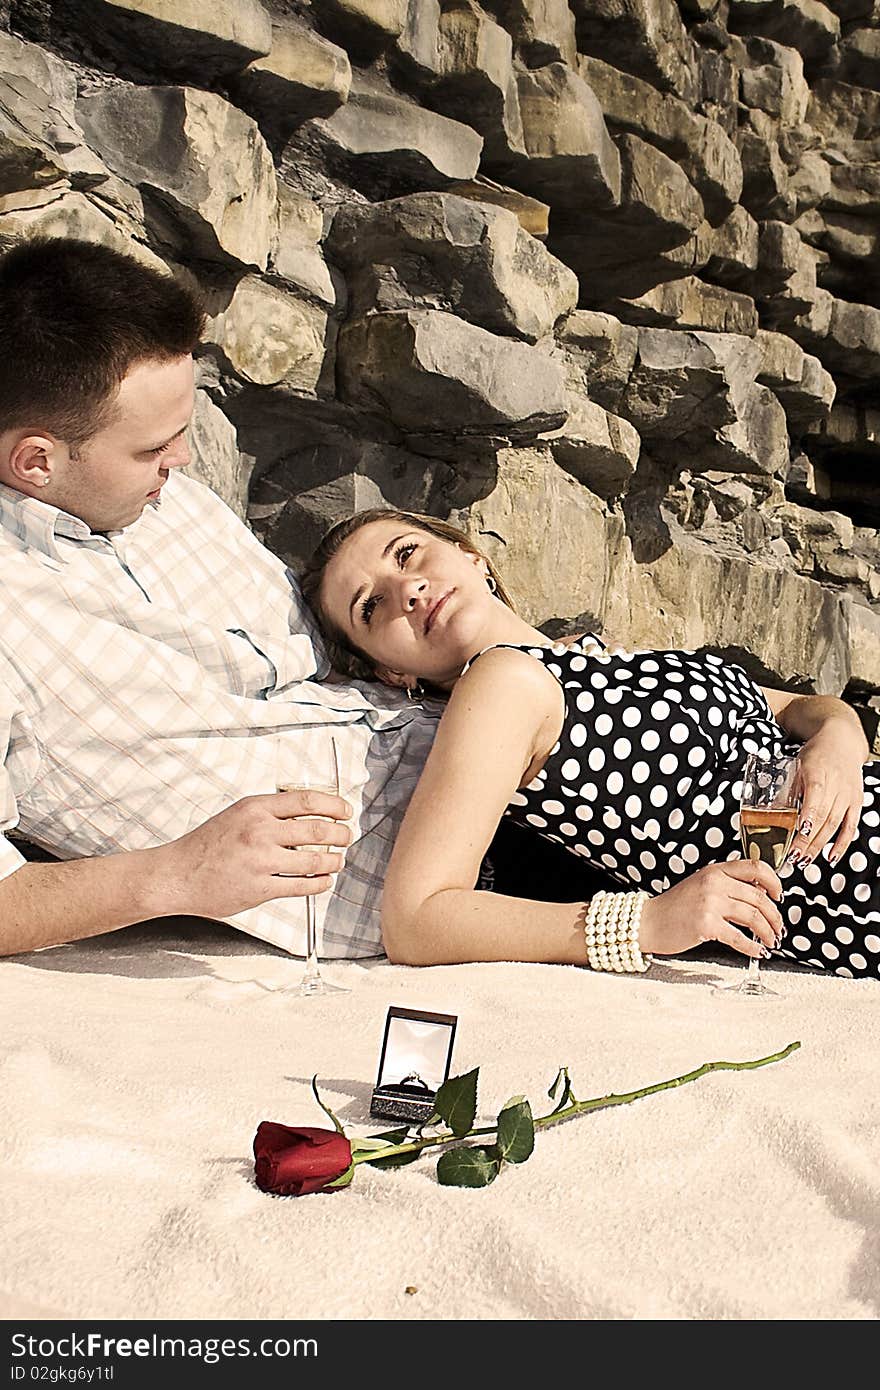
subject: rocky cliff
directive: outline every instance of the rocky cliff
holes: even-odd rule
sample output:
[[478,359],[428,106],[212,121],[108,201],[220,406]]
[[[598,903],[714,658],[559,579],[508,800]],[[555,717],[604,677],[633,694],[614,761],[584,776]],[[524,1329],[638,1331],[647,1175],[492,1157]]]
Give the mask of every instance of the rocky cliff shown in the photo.
[[757,677],[794,689],[846,693],[875,735],[880,703],[880,387],[880,3],[866,0],[332,0],[0,0],[0,245],[37,231],[95,237],[194,279],[211,308],[193,436],[198,469],[294,566],[338,515],[383,501],[462,522],[501,566],[527,617],[555,632],[595,624],[632,645],[709,644],[742,660]]

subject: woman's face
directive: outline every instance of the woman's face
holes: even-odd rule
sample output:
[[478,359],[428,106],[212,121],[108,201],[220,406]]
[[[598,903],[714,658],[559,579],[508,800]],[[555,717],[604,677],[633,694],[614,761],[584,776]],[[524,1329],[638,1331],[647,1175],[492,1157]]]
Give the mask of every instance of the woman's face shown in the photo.
[[456,679],[466,661],[480,649],[481,634],[496,602],[486,584],[488,568],[484,558],[398,520],[377,520],[358,529],[343,544],[327,567],[321,588],[322,605],[331,622],[375,663],[379,677],[401,685],[395,676],[420,677],[439,685]]

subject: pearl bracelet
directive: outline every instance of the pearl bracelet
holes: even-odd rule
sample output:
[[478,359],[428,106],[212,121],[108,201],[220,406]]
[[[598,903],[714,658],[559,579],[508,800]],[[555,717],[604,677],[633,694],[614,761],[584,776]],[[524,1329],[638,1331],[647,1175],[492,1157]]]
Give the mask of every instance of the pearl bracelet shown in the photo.
[[653,963],[652,956],[642,954],[639,944],[639,930],[643,906],[649,895],[643,891],[615,894],[600,890],[591,900],[586,912],[584,929],[587,959],[591,968],[597,970],[645,973]]

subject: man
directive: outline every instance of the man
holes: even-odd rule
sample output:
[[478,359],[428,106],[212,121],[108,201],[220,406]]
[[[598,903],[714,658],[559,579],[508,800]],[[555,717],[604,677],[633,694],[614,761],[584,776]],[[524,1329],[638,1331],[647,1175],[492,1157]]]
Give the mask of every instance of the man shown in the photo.
[[[391,843],[431,742],[436,718],[376,687],[315,683],[329,672],[320,642],[287,569],[209,489],[183,475],[194,394],[192,353],[205,323],[201,307],[179,282],[104,247],[62,238],[25,242],[0,259],[0,315],[7,350],[0,361],[0,955],[94,935],[157,916],[182,914],[224,919],[288,950],[303,952],[302,898],[332,888],[323,925],[323,955],[357,957],[381,953],[378,899]],[[341,755],[344,798],[273,789],[325,755],[331,730]],[[540,853],[531,855],[534,890],[515,844],[506,861],[519,869],[485,884],[528,896],[568,894],[565,865],[548,874]],[[64,862],[29,863],[4,832],[16,831]],[[319,855],[300,846],[328,844]]]
[[[59,238],[24,243],[0,261],[0,315],[6,344],[0,379],[0,833],[14,829],[68,863],[30,863],[0,834],[0,952],[6,954],[84,937],[157,916],[179,913],[238,920],[249,932],[299,951],[301,897],[327,889],[351,849],[324,925],[324,953],[358,955],[379,953],[378,900],[389,845],[430,743],[435,722],[422,712],[348,687],[315,685],[328,667],[285,567],[209,489],[180,473],[190,460],[185,439],[194,400],[192,352],[205,321],[199,304],[177,281],[101,246]],[[325,752],[332,729],[341,755],[345,798],[273,790],[277,775],[295,782],[297,771]],[[332,848],[320,856],[299,846],[325,843]]]

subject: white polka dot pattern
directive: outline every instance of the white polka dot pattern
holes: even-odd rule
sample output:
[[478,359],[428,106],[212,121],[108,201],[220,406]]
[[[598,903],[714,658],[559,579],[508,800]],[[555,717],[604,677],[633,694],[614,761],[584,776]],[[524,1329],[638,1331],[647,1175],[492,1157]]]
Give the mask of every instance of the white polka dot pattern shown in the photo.
[[[626,887],[660,893],[704,865],[740,858],[738,802],[744,754],[763,748],[780,753],[790,746],[781,727],[769,716],[764,695],[740,667],[705,652],[640,652],[610,655],[591,642],[566,648],[525,648],[549,669],[562,686],[567,707],[563,728],[540,776],[513,797],[506,814],[590,862]],[[848,977],[880,976],[880,776],[866,767],[863,813],[853,844],[838,864],[831,866],[824,854],[804,869],[786,870],[782,911],[789,931],[778,954]]]

